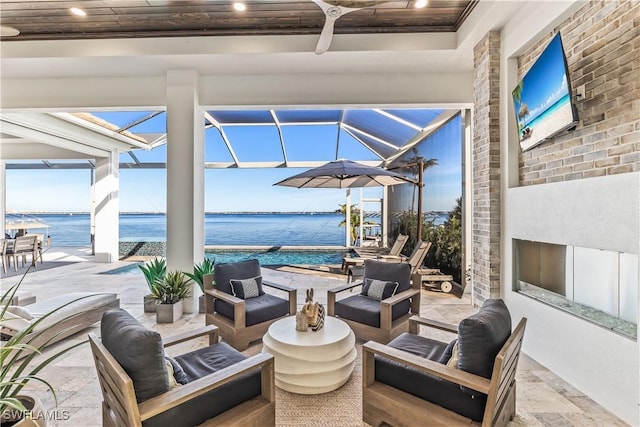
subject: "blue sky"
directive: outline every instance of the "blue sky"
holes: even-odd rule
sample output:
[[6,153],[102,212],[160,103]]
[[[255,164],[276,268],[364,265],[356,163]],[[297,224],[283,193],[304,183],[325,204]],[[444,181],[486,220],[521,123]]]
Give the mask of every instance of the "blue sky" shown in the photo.
[[[205,210],[209,212],[266,211],[299,211],[304,212],[333,211],[345,202],[345,189],[299,189],[272,185],[276,182],[305,170],[293,168],[261,169],[244,169],[205,169]],[[7,170],[7,212],[89,212],[90,184],[90,170]],[[135,169],[121,168],[120,173],[120,212],[166,212],[166,171],[162,169]],[[441,144],[428,144],[431,148],[422,156],[437,158],[439,164],[425,174],[427,189],[425,193],[425,207],[429,210],[450,210],[459,194],[461,185],[459,144],[455,143],[455,150]],[[287,145],[288,160],[309,160],[328,161],[336,156],[336,146],[325,141],[335,141],[339,129],[335,126],[283,126]],[[274,127],[252,127],[249,132],[246,128],[225,128],[229,136],[233,137],[236,154],[241,161],[281,160],[282,156],[277,133]],[[205,131],[206,146],[205,161],[230,161],[231,157],[217,130],[212,128]],[[374,160],[375,156],[344,131],[341,132],[338,157],[360,160]],[[121,127],[136,118],[144,116],[145,112],[93,113]],[[130,130],[135,133],[166,132],[164,113]],[[164,162],[166,158],[166,145],[147,152],[139,150],[134,153],[143,162]],[[363,190],[363,198],[381,198],[382,188],[368,188]],[[352,189],[352,203],[358,203],[360,196],[360,189]],[[126,154],[121,154],[121,161],[130,162],[131,158]],[[452,128],[460,127],[454,123]]]

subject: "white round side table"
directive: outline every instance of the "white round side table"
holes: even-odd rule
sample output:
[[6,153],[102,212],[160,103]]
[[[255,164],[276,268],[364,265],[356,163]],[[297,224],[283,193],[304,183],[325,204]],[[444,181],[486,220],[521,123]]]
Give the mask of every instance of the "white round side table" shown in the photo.
[[315,332],[311,331],[301,332],[295,330],[295,316],[289,316],[273,323],[263,338],[263,351],[272,354],[275,360],[275,378],[276,386],[287,391],[302,394],[318,394],[327,392],[337,389],[347,382],[354,368],[357,353],[355,347],[355,335],[346,323],[336,318],[327,316],[323,328]]

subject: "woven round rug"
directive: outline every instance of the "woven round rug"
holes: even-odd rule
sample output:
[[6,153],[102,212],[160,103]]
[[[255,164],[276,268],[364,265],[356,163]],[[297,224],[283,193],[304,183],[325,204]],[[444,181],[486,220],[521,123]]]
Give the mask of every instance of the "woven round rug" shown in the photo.
[[[358,353],[353,373],[348,381],[339,389],[326,393],[314,395],[305,395],[288,392],[276,387],[276,426],[289,427],[297,427],[301,426],[310,427],[360,427],[368,425],[362,421],[362,387],[361,356],[362,342],[358,341],[355,346]],[[247,349],[244,353],[249,356],[259,353],[262,348],[262,344],[258,342]]]

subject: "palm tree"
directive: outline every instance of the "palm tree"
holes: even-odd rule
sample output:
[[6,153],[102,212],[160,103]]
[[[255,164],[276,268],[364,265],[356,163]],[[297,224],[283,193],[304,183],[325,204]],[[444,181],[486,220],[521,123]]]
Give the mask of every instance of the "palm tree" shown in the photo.
[[[360,211],[354,203],[350,207],[350,234],[351,240],[355,242],[357,238],[357,233],[360,226]],[[345,219],[340,222],[339,225],[341,227],[346,227],[347,222],[346,219],[347,204],[339,204],[340,208],[335,213],[341,213]]]
[[401,169],[413,176],[417,176],[417,185],[414,187],[412,201],[411,212],[413,212],[416,198],[416,189],[418,190],[417,205],[418,203],[417,215],[418,219],[417,224],[417,238],[418,240],[422,238],[422,224],[423,220],[422,205],[422,189],[424,185],[423,177],[423,173],[426,169],[437,165],[438,163],[436,158],[427,159],[419,155],[417,149],[413,147],[412,151],[412,157],[403,160],[401,165],[395,169]]

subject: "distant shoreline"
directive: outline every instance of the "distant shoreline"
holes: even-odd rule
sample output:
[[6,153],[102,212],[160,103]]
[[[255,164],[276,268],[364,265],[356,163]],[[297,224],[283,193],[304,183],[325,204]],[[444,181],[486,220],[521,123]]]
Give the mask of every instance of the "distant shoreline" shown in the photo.
[[[207,211],[204,215],[315,215],[340,214],[340,212],[332,211],[309,211],[305,212],[299,211],[251,211],[229,212],[211,212]],[[13,212],[11,213],[6,213],[6,217],[12,217],[27,216],[23,219],[31,219],[27,217],[35,217],[38,215],[67,215],[71,216],[76,215],[89,215],[91,212],[21,212],[17,213]],[[166,212],[120,212],[120,215],[166,215]],[[425,211],[424,215],[445,215],[449,213],[448,211]],[[367,211],[365,216],[375,216],[381,213],[378,211]]]
[[[311,214],[334,214],[340,212],[330,211],[308,211],[304,212],[300,211],[250,211],[228,212],[215,212],[205,211],[205,214],[226,215],[249,214],[298,214],[302,215]],[[87,215],[91,213],[87,211],[81,211],[77,212],[18,212],[6,213],[6,216],[19,216],[23,215],[27,216],[44,215]],[[129,215],[166,215],[166,212],[135,212],[120,212],[120,214]]]

